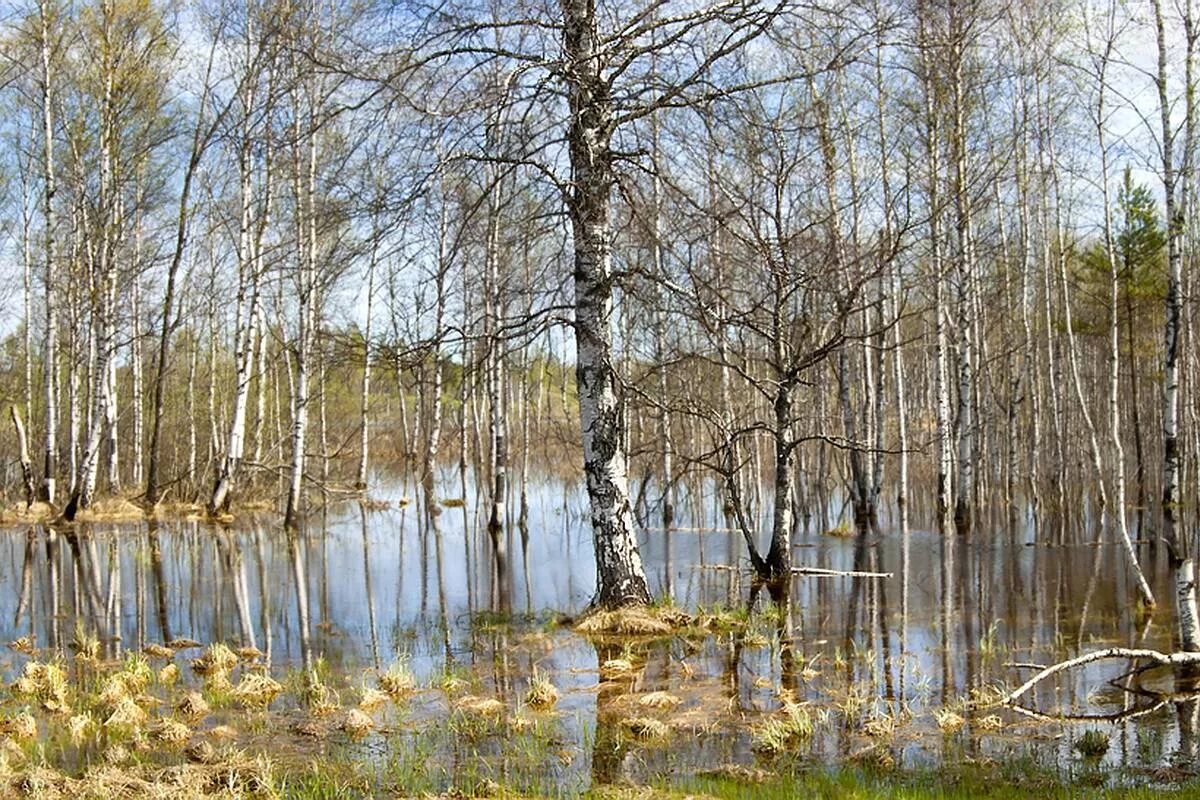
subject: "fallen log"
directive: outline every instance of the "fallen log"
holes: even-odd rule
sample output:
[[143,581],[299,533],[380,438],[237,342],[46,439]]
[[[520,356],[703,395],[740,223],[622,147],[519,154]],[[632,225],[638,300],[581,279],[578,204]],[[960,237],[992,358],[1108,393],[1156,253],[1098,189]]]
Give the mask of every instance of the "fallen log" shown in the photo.
[[889,578],[893,577],[893,573],[853,570],[837,570],[813,567],[802,567],[792,567],[792,574],[816,577],[858,577],[881,578]]
[[1200,652],[1185,652],[1163,653],[1152,649],[1122,648],[1117,647],[1100,650],[1078,656],[1043,668],[1005,698],[1002,704],[1015,707],[1017,699],[1041,682],[1059,673],[1095,662],[1107,660],[1148,660],[1162,666],[1200,666]]
[[[894,573],[853,570],[837,570],[824,568],[800,566],[791,568],[792,575],[811,577],[845,577],[892,578]],[[695,569],[700,569],[725,572],[753,572],[752,568],[729,565],[698,565]]]

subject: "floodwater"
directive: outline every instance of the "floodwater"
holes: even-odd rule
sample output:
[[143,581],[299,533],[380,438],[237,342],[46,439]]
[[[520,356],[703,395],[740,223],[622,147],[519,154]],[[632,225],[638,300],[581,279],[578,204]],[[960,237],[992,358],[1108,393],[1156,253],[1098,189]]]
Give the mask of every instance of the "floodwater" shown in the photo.
[[[581,491],[553,482],[531,487],[527,556],[518,530],[509,535],[511,616],[498,616],[490,546],[475,497],[429,518],[409,485],[384,485],[372,495],[391,507],[369,511],[347,502],[314,514],[298,537],[288,537],[271,517],[218,527],[197,521],[79,525],[72,529],[12,528],[0,541],[0,638],[33,637],[39,647],[67,646],[78,626],[98,632],[108,655],[179,637],[257,646],[277,675],[312,661],[348,691],[400,660],[427,686],[449,671],[473,681],[474,693],[496,697],[516,709],[533,674],[551,679],[562,695],[555,713],[541,716],[529,735],[482,733],[464,747],[444,692],[429,688],[402,710],[381,711],[381,729],[365,740],[303,744],[378,763],[382,778],[441,789],[484,777],[569,795],[598,780],[647,780],[730,763],[754,764],[753,727],[779,707],[781,689],[811,707],[816,730],[791,757],[823,764],[868,757],[911,767],[958,759],[1022,757],[1069,766],[1080,760],[1071,745],[1087,730],[1099,729],[1110,737],[1103,765],[1151,771],[1195,758],[1196,703],[1169,697],[1174,679],[1160,670],[1117,682],[1130,665],[1106,661],[1046,683],[1025,700],[1043,714],[1083,718],[1042,720],[987,705],[1043,665],[1109,645],[1172,650],[1169,586],[1158,569],[1159,608],[1148,619],[1140,614],[1120,548],[1094,531],[1069,532],[1054,546],[1037,545],[1029,519],[981,520],[970,538],[944,537],[916,528],[905,536],[888,521],[867,537],[825,535],[815,523],[795,536],[795,565],[888,574],[884,577],[797,576],[786,614],[770,613],[766,596],[757,597],[749,625],[647,644],[596,644],[553,621],[586,607],[594,586],[590,533]],[[752,595],[743,541],[712,513],[692,511],[669,534],[653,526],[642,532],[642,553],[654,592],[693,612],[743,614]],[[621,719],[636,715],[660,717],[673,729],[665,745],[622,735]],[[619,656],[636,662],[638,671],[616,689],[598,679],[598,664]],[[660,689],[681,701],[667,710],[645,710],[635,698]],[[277,731],[251,733],[248,746],[271,746]],[[949,710],[966,718],[962,728],[937,724]],[[23,658],[14,654],[4,664],[10,680]]]

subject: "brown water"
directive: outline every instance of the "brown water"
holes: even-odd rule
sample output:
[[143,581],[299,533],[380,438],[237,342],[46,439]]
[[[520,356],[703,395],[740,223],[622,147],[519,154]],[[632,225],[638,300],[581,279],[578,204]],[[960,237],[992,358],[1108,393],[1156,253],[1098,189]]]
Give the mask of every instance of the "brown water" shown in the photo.
[[[1094,727],[1111,737],[1105,765],[1151,771],[1195,756],[1194,703],[1161,701],[1152,692],[1172,690],[1171,676],[1152,672],[1140,677],[1141,697],[1110,685],[1129,665],[1106,662],[1046,684],[1029,701],[1043,712],[1087,716],[1129,716],[1118,721],[1037,721],[1007,710],[964,708],[964,699],[987,700],[1031,674],[1015,664],[1045,664],[1102,646],[1122,645],[1171,650],[1168,586],[1156,582],[1161,608],[1148,620],[1139,617],[1120,549],[1088,530],[1067,531],[1062,546],[1033,546],[1034,527],[1026,518],[978,525],[971,539],[944,538],[920,529],[840,538],[805,529],[796,537],[796,565],[891,573],[887,578],[797,577],[787,614],[765,613],[767,598],[758,598],[748,629],[632,646],[595,644],[550,621],[585,608],[594,586],[590,534],[578,491],[547,483],[532,491],[527,559],[518,532],[511,534],[512,618],[486,613],[496,602],[487,537],[473,503],[443,509],[434,526],[417,504],[397,504],[411,489],[389,486],[375,495],[394,504],[378,512],[343,503],[314,516],[295,540],[266,518],[219,528],[197,521],[81,525],[72,530],[14,529],[0,541],[0,638],[30,635],[43,647],[69,643],[77,622],[99,632],[109,655],[180,636],[258,646],[278,675],[313,658],[345,688],[369,684],[371,671],[402,660],[428,685],[449,670],[475,681],[475,691],[517,707],[533,672],[549,678],[563,695],[555,714],[541,716],[528,734],[484,730],[464,744],[461,727],[451,731],[449,700],[437,689],[422,691],[406,709],[380,712],[381,731],[360,742],[290,743],[377,763],[387,779],[442,788],[482,776],[570,794],[596,780],[643,779],[730,763],[753,764],[751,728],[778,707],[781,688],[810,703],[817,730],[794,757],[828,763],[867,756],[905,765],[936,764],[943,760],[1028,757],[1068,767],[1078,761],[1071,743]],[[719,520],[694,516],[669,534],[653,528],[642,534],[642,551],[654,592],[693,612],[720,607],[744,614],[751,593],[743,542]],[[662,717],[675,730],[665,745],[621,735],[620,719],[636,714]],[[639,666],[633,683],[598,685],[598,663],[626,655]],[[637,696],[661,688],[682,700],[673,710],[651,714],[637,704]],[[279,741],[277,727],[248,728],[246,744],[269,749]],[[948,708],[968,718],[964,728],[943,736],[935,716]],[[10,677],[22,658],[7,661]]]

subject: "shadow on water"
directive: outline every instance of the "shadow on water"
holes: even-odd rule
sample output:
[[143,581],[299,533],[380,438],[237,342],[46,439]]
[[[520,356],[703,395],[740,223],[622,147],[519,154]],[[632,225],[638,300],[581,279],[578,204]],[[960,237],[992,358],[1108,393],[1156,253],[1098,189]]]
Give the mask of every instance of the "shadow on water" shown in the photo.
[[[683,497],[668,536],[656,528],[642,532],[642,552],[654,590],[705,621],[706,634],[643,641],[587,639],[554,625],[557,612],[579,612],[593,594],[591,537],[581,495],[559,483],[531,486],[522,511],[521,553],[496,574],[495,541],[472,508],[441,505],[422,493],[411,506],[393,486],[391,507],[380,510],[349,504],[329,508],[293,533],[254,518],[224,528],[193,520],[15,529],[0,544],[0,637],[28,637],[54,650],[70,642],[77,627],[98,634],[108,657],[180,636],[258,648],[273,670],[324,668],[353,680],[401,660],[423,685],[437,685],[449,673],[465,675],[474,693],[493,695],[522,715],[525,691],[536,677],[550,678],[561,694],[556,716],[531,722],[535,734],[509,732],[471,751],[501,759],[505,745],[529,735],[536,763],[524,780],[572,790],[592,782],[650,778],[674,770],[754,760],[756,726],[786,706],[811,708],[812,731],[794,744],[793,757],[833,762],[869,753],[906,765],[934,765],[945,759],[996,758],[1026,745],[1065,762],[1074,759],[1073,744],[1093,723],[1044,722],[986,708],[999,689],[1029,677],[1029,665],[1046,664],[1107,644],[1172,650],[1169,611],[1143,621],[1112,535],[1054,529],[1053,546],[1035,545],[1034,521],[1014,512],[981,519],[970,539],[886,527],[842,538],[803,528],[796,533],[795,563],[854,573],[853,577],[798,576],[789,586],[759,587],[750,580],[740,537]],[[1151,769],[1196,760],[1200,703],[1187,693],[1200,686],[1197,675],[1174,678],[1161,670],[1125,677],[1127,665],[1098,664],[1041,686],[1030,700],[1038,708],[1083,717],[1114,716],[1105,764]],[[401,743],[419,736],[409,721],[454,717],[454,696],[420,696],[389,726]],[[432,788],[454,783],[446,773],[464,757],[450,736],[421,744],[444,771]],[[1122,688],[1179,694],[1150,713],[1132,714],[1143,700]],[[646,719],[661,721],[670,731],[669,746],[658,743]],[[605,663],[628,663],[628,673],[613,681],[604,677]],[[643,702],[657,691],[661,707]]]

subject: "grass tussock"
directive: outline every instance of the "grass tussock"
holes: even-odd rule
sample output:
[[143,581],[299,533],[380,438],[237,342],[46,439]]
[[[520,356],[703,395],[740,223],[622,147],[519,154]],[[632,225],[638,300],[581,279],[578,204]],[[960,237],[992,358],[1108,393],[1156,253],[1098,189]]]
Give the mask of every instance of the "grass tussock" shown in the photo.
[[220,673],[228,674],[239,662],[239,658],[232,650],[222,643],[212,643],[202,656],[193,660],[191,665],[193,670],[198,674],[206,677]]
[[937,725],[942,732],[948,734],[956,732],[964,726],[966,720],[960,713],[950,708],[941,708],[934,710],[933,715]]
[[24,665],[21,676],[14,682],[11,688],[13,695],[23,700],[36,703],[42,708],[52,713],[66,713],[70,712],[69,689],[65,671],[61,663],[29,661]]
[[643,739],[664,739],[669,736],[671,729],[665,722],[652,718],[639,716],[626,718],[621,721],[621,726],[637,737]]
[[551,708],[558,702],[559,696],[557,688],[545,677],[535,673],[530,683],[525,699],[526,704],[535,709],[546,709]]
[[769,756],[777,755],[794,750],[798,745],[811,739],[815,729],[813,716],[805,705],[786,701],[778,712],[751,729],[751,746],[754,751]]
[[670,710],[682,703],[680,698],[666,691],[654,691],[642,696],[638,700],[638,704],[644,708],[658,710]]
[[606,681],[619,680],[632,677],[635,672],[635,668],[633,664],[629,659],[621,658],[609,659],[600,664],[599,671],[601,679]]
[[141,506],[123,497],[105,497],[94,501],[89,507],[78,512],[75,519],[80,522],[112,522],[140,520],[146,518],[146,512]]
[[178,665],[171,663],[159,670],[157,677],[160,684],[166,687],[172,687],[177,683],[180,677],[180,671]]
[[269,676],[257,673],[248,673],[243,676],[237,685],[232,691],[231,695],[234,700],[244,707],[249,708],[265,709],[283,690],[282,685]]
[[191,737],[191,729],[186,725],[176,720],[170,719],[162,719],[150,726],[149,735],[154,741],[169,745],[182,745]]
[[202,647],[202,644],[197,640],[185,637],[181,637],[170,640],[167,644],[168,647],[176,651],[191,649],[196,649]]
[[375,725],[373,719],[361,709],[352,707],[345,715],[339,725],[340,729],[352,738],[363,738]]
[[417,692],[417,681],[406,664],[398,662],[389,667],[387,671],[378,675],[378,688],[391,697],[395,702]]
[[118,752],[113,757],[91,767],[78,777],[69,776],[42,764],[0,778],[0,797],[34,797],[46,800],[74,800],[78,798],[145,798],[278,797],[272,764],[264,758],[253,758],[238,754],[209,764],[192,763],[165,767],[130,762],[127,751],[123,759]]
[[142,653],[149,658],[154,659],[159,659],[168,660],[174,657],[175,651],[168,647],[157,643],[151,643],[142,648]]
[[55,518],[58,513],[56,509],[48,503],[37,501],[30,506],[20,503],[13,504],[0,508],[0,525],[28,524],[48,521]]
[[854,536],[855,532],[850,523],[842,521],[837,525],[823,531],[821,535],[837,538],[849,538]]
[[358,707],[364,711],[369,712],[376,710],[387,704],[390,698],[387,694],[379,689],[367,687],[363,690],[360,696]]
[[495,719],[504,714],[505,704],[494,698],[471,695],[466,695],[454,701],[454,709],[465,716],[476,718]]
[[662,637],[669,636],[693,623],[692,617],[678,609],[671,607],[656,607],[637,605],[612,610],[596,609],[587,614],[574,625],[575,632],[588,636]]
[[175,710],[181,715],[186,718],[193,721],[197,721],[208,715],[210,711],[210,706],[199,691],[190,691],[175,706]]

